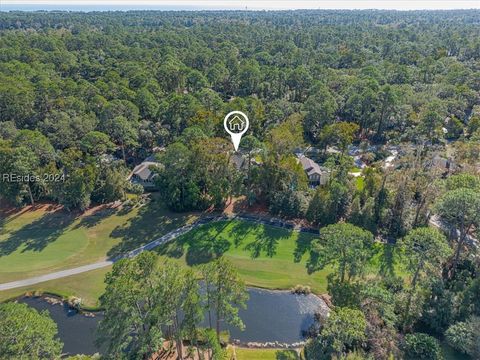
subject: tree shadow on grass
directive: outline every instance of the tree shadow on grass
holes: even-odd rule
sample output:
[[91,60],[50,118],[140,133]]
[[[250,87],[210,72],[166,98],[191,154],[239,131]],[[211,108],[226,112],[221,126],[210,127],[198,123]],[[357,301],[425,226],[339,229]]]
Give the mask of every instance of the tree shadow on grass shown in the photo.
[[114,257],[146,244],[159,238],[169,232],[187,224],[193,220],[195,215],[187,213],[174,213],[167,210],[160,202],[150,202],[139,209],[137,215],[129,219],[123,224],[118,226],[111,232],[110,236],[119,239],[120,243],[112,248],[108,253],[108,257]]
[[73,214],[61,211],[47,213],[41,217],[13,232],[10,235],[6,240],[0,242],[0,257],[9,255],[21,247],[23,247],[22,252],[33,251],[41,251],[52,242],[58,239],[75,220],[76,216]]
[[75,229],[84,228],[82,227],[91,228],[96,226],[99,224],[105,219],[115,214],[118,210],[113,208],[101,208],[91,214],[87,216],[82,217],[80,221],[75,227]]
[[384,244],[384,245],[380,251],[380,260],[379,273],[384,276],[393,276],[395,273],[395,252],[394,250],[395,246],[390,244]]
[[214,259],[219,257],[229,250],[231,245],[230,241],[221,235],[230,222],[226,221],[222,221],[201,226],[180,237],[176,240],[159,247],[158,252],[162,255],[177,259],[181,257],[186,253],[185,261],[191,266],[206,263]]
[[187,264],[191,266],[206,263],[219,257],[223,255],[230,247],[231,243],[226,239],[222,237],[217,237],[213,238],[205,238],[200,241],[196,241],[190,244],[186,256],[186,260]]
[[178,241],[173,241],[160,246],[153,251],[156,251],[158,254],[163,255],[172,258],[178,259],[182,257],[184,255],[185,251],[185,244],[183,241],[177,240]]
[[229,221],[220,221],[201,226],[201,227],[181,237],[176,243],[184,249],[187,249],[185,261],[191,266],[206,263],[221,256],[231,247],[231,242],[222,235],[231,222]]
[[0,209],[0,233],[1,235],[1,230],[5,225],[19,217],[31,210],[27,207],[20,209],[19,209],[12,207],[10,207],[6,209]]
[[[26,213],[35,211],[39,210],[43,210],[46,212],[52,212],[61,211],[62,207],[60,205],[46,204],[42,204],[42,203],[31,206],[31,205],[20,208],[14,207],[8,205],[2,205],[2,202],[0,198],[0,234],[3,227],[12,221],[13,221],[20,217]],[[3,209],[2,206],[6,206]]]
[[315,239],[315,237],[311,235],[303,233],[300,233],[296,241],[296,246],[294,252],[294,262],[298,263],[299,262],[301,261],[305,253],[310,250],[311,246],[311,242]]
[[254,224],[244,221],[234,221],[233,225],[229,231],[228,235],[233,239],[234,246],[237,248],[243,243],[246,237],[255,226]]
[[283,229],[278,229],[268,226],[264,225],[260,225],[256,230],[254,234],[256,238],[251,242],[246,245],[244,249],[250,252],[252,258],[257,258],[264,253],[269,257],[272,257],[276,255],[276,253],[279,241],[288,239],[292,234],[293,230]]

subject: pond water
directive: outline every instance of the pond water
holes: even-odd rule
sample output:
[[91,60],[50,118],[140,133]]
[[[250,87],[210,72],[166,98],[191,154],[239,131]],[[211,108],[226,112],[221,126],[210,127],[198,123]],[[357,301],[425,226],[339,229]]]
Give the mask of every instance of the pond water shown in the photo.
[[[303,340],[303,331],[307,330],[313,324],[315,312],[327,313],[327,308],[323,300],[314,295],[295,295],[285,291],[271,291],[251,288],[249,292],[250,297],[247,304],[247,309],[240,311],[240,315],[245,325],[244,331],[226,326],[230,333],[232,340],[238,340],[243,343],[250,342],[276,342],[291,344]],[[53,320],[57,323],[60,337],[64,344],[64,352],[71,354],[91,354],[102,351],[95,344],[95,330],[99,322],[103,317],[101,313],[97,313],[95,317],[87,317],[70,310],[64,305],[52,305],[43,298],[25,298],[20,300],[40,311],[48,310]]]
[[37,298],[23,298],[19,301],[25,303],[39,311],[48,310],[53,320],[57,323],[59,336],[64,344],[63,352],[70,354],[93,354],[100,351],[95,345],[95,330],[99,322],[102,318],[102,314],[97,314],[96,317],[88,317],[79,314],[75,311],[69,310],[67,306],[58,304],[54,305],[47,302],[44,298],[39,297]]

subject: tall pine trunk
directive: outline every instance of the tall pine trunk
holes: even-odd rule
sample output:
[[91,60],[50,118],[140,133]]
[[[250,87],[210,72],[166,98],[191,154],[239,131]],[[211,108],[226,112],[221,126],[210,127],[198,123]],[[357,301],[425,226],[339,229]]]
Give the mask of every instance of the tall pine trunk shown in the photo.
[[35,204],[31,188],[30,184],[27,184],[28,191],[30,199],[31,205],[34,206]]
[[470,227],[469,226],[466,230],[462,225],[460,232],[460,234],[457,246],[455,252],[455,254],[450,275],[451,279],[454,275],[456,271],[462,250],[463,247],[465,243],[465,241],[470,229]]

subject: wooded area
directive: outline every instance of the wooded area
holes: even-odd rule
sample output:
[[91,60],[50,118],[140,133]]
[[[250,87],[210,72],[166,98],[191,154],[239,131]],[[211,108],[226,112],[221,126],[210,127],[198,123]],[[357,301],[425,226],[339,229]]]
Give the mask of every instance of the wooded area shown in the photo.
[[[335,308],[322,327],[313,329],[304,352],[308,359],[442,359],[438,339],[445,338],[451,346],[474,359],[480,357],[480,283],[477,250],[480,218],[480,10],[445,11],[308,11],[276,12],[156,12],[152,11],[81,13],[52,12],[38,13],[0,13],[0,199],[5,206],[20,207],[38,202],[56,202],[69,211],[84,211],[92,205],[110,203],[145,190],[128,176],[135,166],[151,155],[158,166],[151,167],[153,183],[162,200],[172,211],[221,210],[234,198],[268,210],[271,215],[319,226],[321,236],[306,245],[308,273],[329,268],[328,290]],[[105,328],[105,340],[113,357],[128,354],[145,358],[157,352],[167,334],[139,327],[137,320],[108,317],[121,307],[137,305],[153,294],[146,288],[124,289],[114,280],[130,281],[137,259],[118,263],[107,279],[107,290],[101,301],[107,309],[106,325],[113,324],[136,332],[133,341],[129,332],[119,335]],[[247,113],[251,126],[235,155],[223,125],[223,116],[234,109]],[[179,347],[184,339],[198,341],[196,313],[187,334],[171,324],[183,298],[161,321],[153,315],[152,323],[171,326]],[[305,154],[315,159],[330,176],[325,183],[313,187],[300,160]],[[379,241],[383,243],[380,274],[367,277],[366,268]],[[219,339],[211,332],[204,334],[212,356]],[[114,303],[132,289],[137,303]],[[195,282],[192,273],[182,271],[185,290]],[[221,265],[221,249],[212,249],[211,260]],[[176,267],[155,269],[157,278],[162,271],[181,271]],[[227,307],[228,297],[217,300]],[[58,353],[58,344],[46,339],[53,346]],[[240,155],[241,165],[233,160]]]

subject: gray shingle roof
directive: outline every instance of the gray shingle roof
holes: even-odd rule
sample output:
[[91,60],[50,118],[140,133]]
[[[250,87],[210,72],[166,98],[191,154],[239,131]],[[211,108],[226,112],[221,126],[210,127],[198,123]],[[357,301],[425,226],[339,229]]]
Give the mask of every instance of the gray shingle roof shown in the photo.
[[318,174],[321,175],[329,171],[328,170],[328,169],[319,165],[311,159],[305,156],[301,156],[303,157],[300,157],[300,161],[304,170],[308,174],[306,175],[310,176],[314,174]]
[[149,179],[152,175],[152,171],[150,170],[150,166],[156,166],[160,165],[157,162],[145,161],[133,168],[132,174],[137,176],[144,181]]

